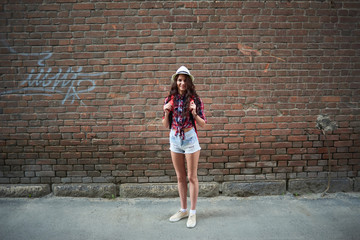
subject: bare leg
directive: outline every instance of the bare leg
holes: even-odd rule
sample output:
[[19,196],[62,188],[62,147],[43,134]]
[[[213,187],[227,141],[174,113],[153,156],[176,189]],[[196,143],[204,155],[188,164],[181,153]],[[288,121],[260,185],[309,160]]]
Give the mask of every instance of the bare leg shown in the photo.
[[171,152],[171,154],[173,165],[175,169],[177,177],[179,195],[181,203],[181,208],[186,209],[187,209],[187,182],[186,178],[185,159],[185,155],[179,153]]
[[195,210],[196,208],[197,201],[199,189],[198,177],[197,176],[198,163],[200,154],[200,150],[196,152],[191,154],[186,154],[187,167],[188,173],[188,177],[190,188],[190,196],[191,206],[191,210]]

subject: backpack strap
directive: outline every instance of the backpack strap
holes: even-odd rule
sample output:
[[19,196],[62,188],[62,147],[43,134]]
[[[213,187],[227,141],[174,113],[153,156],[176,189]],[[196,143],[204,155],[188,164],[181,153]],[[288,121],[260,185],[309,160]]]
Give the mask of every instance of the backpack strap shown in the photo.
[[[170,111],[168,118],[169,122],[169,129],[171,129],[172,125],[172,121],[173,111]],[[174,96],[171,96],[170,99],[169,98],[167,102],[166,100],[166,104],[170,102],[171,100],[173,103],[174,99]]]
[[196,133],[197,135],[197,131],[196,122],[192,114],[190,114],[190,119],[192,122]]
[[[192,114],[190,112],[190,119],[192,122],[196,133],[197,135],[197,129],[196,122]],[[195,100],[197,99],[191,98],[191,101],[195,101],[194,102],[196,105],[196,101]]]

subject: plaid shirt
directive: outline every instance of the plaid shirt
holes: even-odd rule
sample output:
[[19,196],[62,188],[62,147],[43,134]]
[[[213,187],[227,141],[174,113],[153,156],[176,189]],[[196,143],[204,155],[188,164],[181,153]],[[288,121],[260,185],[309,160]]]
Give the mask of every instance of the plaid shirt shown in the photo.
[[[176,137],[180,132],[180,136],[183,140],[185,138],[184,129],[194,127],[193,123],[190,118],[190,111],[187,112],[189,112],[183,120],[182,113],[184,111],[185,97],[182,96],[178,94],[173,97],[174,106],[173,106],[171,123],[171,128],[175,130],[176,130],[175,135]],[[201,104],[199,113],[197,111],[198,116],[202,118],[206,123],[208,121],[207,120],[204,113],[204,105],[201,99],[199,98],[198,98]],[[171,99],[167,97],[164,102],[164,105],[168,103]],[[165,115],[165,111],[163,117],[164,120]]]

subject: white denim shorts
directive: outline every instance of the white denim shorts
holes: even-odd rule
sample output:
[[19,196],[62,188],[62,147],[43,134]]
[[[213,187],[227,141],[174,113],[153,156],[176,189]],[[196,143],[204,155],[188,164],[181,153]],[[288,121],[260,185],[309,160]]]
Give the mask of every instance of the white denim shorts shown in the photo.
[[176,130],[171,130],[169,139],[170,141],[170,149],[172,152],[184,154],[189,154],[194,153],[200,150],[201,150],[201,148],[199,144],[198,138],[194,128],[193,129],[185,133],[184,132],[185,136],[184,140],[182,140],[179,133],[176,137],[175,134]]

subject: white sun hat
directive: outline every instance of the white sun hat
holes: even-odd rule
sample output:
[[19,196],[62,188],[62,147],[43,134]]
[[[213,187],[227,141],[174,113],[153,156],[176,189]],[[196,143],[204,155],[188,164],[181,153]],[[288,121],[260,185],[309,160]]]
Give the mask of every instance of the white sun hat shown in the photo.
[[181,66],[176,72],[176,73],[172,75],[171,80],[174,81],[175,77],[180,74],[184,74],[190,76],[190,77],[194,83],[194,78],[190,73],[190,72],[185,66]]

